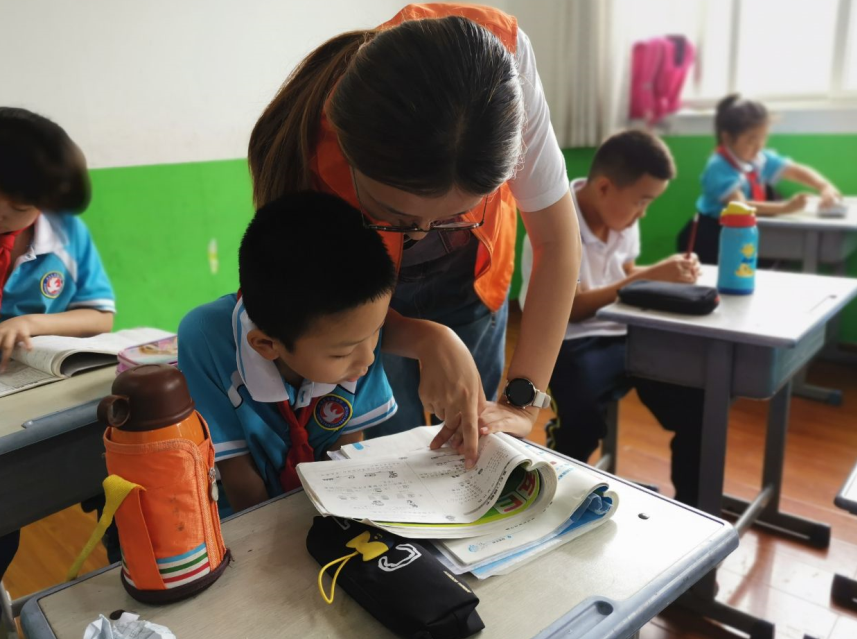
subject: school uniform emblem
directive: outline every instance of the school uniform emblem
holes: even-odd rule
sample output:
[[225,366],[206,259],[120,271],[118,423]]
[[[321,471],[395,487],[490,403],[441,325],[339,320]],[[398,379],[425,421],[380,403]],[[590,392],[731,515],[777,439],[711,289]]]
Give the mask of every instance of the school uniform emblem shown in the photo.
[[51,299],[54,299],[58,297],[64,288],[64,276],[59,271],[52,271],[45,274],[42,278],[40,284],[41,291],[44,296]]
[[337,395],[329,394],[321,398],[315,407],[314,416],[318,424],[325,430],[339,430],[347,424],[353,413],[353,408],[351,403],[347,400]]

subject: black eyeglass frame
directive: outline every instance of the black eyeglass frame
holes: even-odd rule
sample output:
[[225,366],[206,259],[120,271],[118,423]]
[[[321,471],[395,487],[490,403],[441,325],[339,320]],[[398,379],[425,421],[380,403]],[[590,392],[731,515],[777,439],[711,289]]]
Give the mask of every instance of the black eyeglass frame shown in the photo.
[[471,230],[483,226],[487,209],[488,195],[484,196],[484,202],[481,220],[475,222],[466,221],[462,222],[447,222],[440,220],[431,222],[428,229],[422,228],[416,224],[409,226],[398,226],[390,224],[379,224],[369,221],[370,217],[366,212],[365,207],[362,202],[353,169],[352,167],[352,181],[355,191],[356,198],[360,208],[364,228],[384,232],[407,233],[422,233],[436,231],[444,232],[464,230]]

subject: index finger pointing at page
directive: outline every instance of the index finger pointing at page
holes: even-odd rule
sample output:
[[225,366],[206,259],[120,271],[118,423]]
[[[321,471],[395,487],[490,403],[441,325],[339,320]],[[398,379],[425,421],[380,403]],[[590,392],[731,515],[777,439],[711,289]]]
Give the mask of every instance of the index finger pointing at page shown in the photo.
[[443,424],[441,429],[431,442],[429,447],[433,450],[439,448],[449,440],[455,432],[457,428],[448,422]]
[[460,429],[459,431],[463,438],[463,452],[465,456],[465,467],[469,469],[475,465],[478,455],[478,441],[479,437],[478,428],[478,418],[477,407],[473,403],[466,408],[462,416]]

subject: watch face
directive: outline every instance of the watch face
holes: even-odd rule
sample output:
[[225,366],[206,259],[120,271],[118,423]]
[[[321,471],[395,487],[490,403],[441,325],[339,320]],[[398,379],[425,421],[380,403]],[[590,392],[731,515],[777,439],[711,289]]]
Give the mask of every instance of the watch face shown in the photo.
[[519,407],[525,407],[530,405],[533,401],[535,397],[535,388],[530,381],[522,378],[518,378],[510,381],[507,385],[505,391],[505,395],[510,404]]

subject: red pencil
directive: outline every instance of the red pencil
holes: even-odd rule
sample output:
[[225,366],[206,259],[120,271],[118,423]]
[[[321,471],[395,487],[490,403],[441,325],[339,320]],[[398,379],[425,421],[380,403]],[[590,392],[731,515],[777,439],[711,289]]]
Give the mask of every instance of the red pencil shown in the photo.
[[698,228],[699,224],[699,213],[697,212],[694,217],[693,224],[691,231],[686,254],[686,258],[690,258],[692,255],[695,243]]

